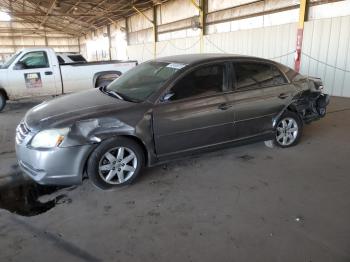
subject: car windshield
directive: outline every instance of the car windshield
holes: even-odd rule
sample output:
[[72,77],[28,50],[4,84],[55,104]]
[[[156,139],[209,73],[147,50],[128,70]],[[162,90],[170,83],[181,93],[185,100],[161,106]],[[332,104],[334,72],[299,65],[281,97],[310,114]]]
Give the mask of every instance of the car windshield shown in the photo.
[[4,64],[0,66],[0,68],[5,69],[7,69],[13,62],[21,53],[22,52],[19,52],[15,54],[7,60]]
[[107,87],[107,91],[116,93],[127,100],[140,102],[144,101],[151,95],[158,91],[166,81],[170,79],[175,73],[186,65],[175,63],[164,62],[156,61],[149,61],[141,64],[133,68],[125,73],[120,77],[114,81]]

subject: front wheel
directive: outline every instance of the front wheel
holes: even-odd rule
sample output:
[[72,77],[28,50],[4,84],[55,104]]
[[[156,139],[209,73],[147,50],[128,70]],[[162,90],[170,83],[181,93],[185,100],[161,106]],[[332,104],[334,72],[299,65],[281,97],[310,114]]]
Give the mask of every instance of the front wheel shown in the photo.
[[141,147],[136,142],[131,139],[120,137],[110,139],[103,142],[97,147],[88,160],[87,172],[90,179],[95,186],[102,189],[112,189],[112,188],[129,184],[133,182],[139,174],[144,164],[144,155]]
[[6,98],[0,91],[0,112],[3,110],[6,104]]
[[299,115],[293,112],[287,111],[280,118],[277,123],[276,128],[274,143],[275,144],[280,147],[284,148],[289,147],[296,145],[299,141],[301,137],[303,125],[302,121],[299,116]]

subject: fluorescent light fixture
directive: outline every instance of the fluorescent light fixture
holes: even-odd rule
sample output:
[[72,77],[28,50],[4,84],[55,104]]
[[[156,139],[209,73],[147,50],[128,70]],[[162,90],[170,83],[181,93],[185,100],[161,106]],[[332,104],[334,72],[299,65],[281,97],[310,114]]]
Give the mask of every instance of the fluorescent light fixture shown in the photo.
[[10,21],[11,19],[10,15],[8,13],[0,11],[0,21]]

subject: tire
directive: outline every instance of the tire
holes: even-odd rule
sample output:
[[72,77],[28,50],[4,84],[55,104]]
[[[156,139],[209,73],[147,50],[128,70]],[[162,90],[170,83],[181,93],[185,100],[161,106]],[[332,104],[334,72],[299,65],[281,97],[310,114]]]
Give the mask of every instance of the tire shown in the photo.
[[6,98],[3,93],[0,92],[0,112],[3,110],[6,104]]
[[132,139],[121,137],[117,137],[103,141],[94,151],[89,158],[87,165],[87,173],[89,178],[94,185],[101,189],[106,190],[130,184],[135,180],[144,166],[145,158],[143,151],[139,144]]
[[275,133],[274,144],[282,148],[284,148],[291,147],[295,145],[299,142],[302,135],[303,125],[303,123],[298,114],[295,113],[290,111],[286,111],[279,119],[276,125],[276,129]]

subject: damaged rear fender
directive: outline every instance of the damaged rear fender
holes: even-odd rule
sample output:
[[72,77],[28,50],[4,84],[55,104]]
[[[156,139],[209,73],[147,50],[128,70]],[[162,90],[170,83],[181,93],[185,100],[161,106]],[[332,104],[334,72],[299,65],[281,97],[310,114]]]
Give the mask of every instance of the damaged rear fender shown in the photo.
[[308,90],[302,91],[295,95],[289,104],[286,105],[276,116],[273,120],[273,128],[275,128],[278,120],[284,112],[288,110],[298,114],[303,123],[308,123],[312,121],[317,120],[325,116],[326,112],[326,108],[330,101],[329,95],[323,93],[318,91],[311,91],[309,88]]

